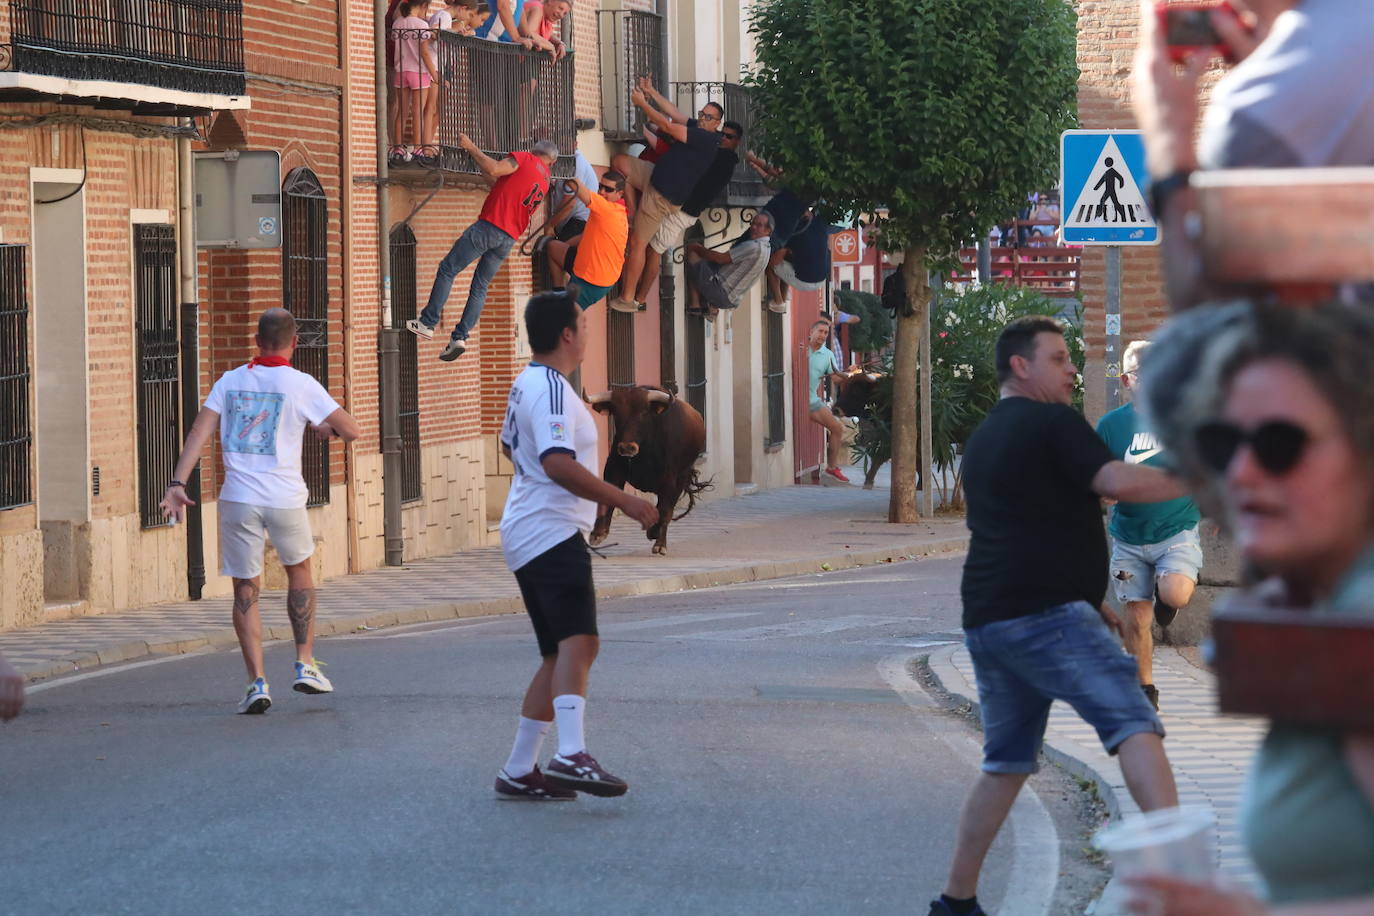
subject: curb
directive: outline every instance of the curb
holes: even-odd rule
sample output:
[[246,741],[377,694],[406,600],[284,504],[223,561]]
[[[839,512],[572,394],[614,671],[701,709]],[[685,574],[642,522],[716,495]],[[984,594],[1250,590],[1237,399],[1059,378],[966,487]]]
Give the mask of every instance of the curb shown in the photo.
[[[839,571],[963,551],[968,549],[968,536],[889,548],[764,563],[630,581],[595,589],[598,600],[661,594],[825,572]],[[194,636],[153,642],[137,640],[61,658],[43,666],[26,668],[22,672],[29,683],[142,658],[184,654],[208,648],[221,649],[237,647],[237,638],[231,626]],[[451,602],[380,613],[337,617],[317,621],[316,637],[338,635],[363,630],[464,618],[521,613],[524,609],[520,596],[463,602]],[[289,625],[263,625],[263,641],[292,639]]]

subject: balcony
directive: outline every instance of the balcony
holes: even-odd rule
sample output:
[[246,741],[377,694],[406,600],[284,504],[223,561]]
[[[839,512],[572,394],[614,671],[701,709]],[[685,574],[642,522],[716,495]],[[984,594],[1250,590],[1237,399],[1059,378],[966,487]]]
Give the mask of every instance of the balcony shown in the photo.
[[640,140],[644,120],[643,113],[629,100],[640,76],[649,76],[656,87],[664,87],[667,81],[665,55],[666,37],[663,17],[654,13],[626,10],[603,10],[598,12],[598,29],[601,66],[602,129],[608,140],[623,141]]
[[481,173],[473,158],[458,145],[458,134],[464,133],[486,154],[497,159],[546,139],[557,143],[561,156],[552,171],[555,177],[573,176],[576,135],[573,112],[574,55],[571,51],[556,63],[546,51],[526,51],[516,44],[489,41],[441,30],[434,43],[441,84],[438,108],[440,157],[437,166],[443,171],[475,175]]
[[220,109],[246,108],[241,0],[10,0],[7,17],[0,16],[0,99],[13,102],[57,100],[150,115],[187,115]]
[[744,140],[740,147],[741,159],[726,189],[712,205],[725,207],[759,207],[767,203],[774,193],[763,182],[756,172],[743,161],[743,151],[749,147],[757,121],[752,110],[750,96],[746,87],[734,83],[702,81],[673,82],[675,103],[682,112],[693,117],[710,100],[722,105],[725,111],[725,119],[739,122],[744,129]]

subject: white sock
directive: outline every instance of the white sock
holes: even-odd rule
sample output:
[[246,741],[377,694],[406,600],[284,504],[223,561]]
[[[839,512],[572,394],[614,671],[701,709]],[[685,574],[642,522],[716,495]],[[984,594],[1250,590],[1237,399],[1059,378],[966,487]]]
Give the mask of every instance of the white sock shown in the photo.
[[575,694],[558,695],[554,700],[555,718],[558,728],[559,755],[566,756],[585,751],[584,724],[585,698]]
[[530,774],[537,763],[542,743],[553,723],[528,718],[521,715],[512,750],[504,769],[509,776],[517,778]]

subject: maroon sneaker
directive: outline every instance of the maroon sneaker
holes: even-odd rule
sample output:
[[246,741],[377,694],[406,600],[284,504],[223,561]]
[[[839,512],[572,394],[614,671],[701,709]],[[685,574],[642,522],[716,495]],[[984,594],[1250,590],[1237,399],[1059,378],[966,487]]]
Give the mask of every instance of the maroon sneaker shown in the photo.
[[575,800],[576,792],[553,785],[536,766],[530,773],[520,777],[511,777],[503,768],[498,774],[495,784],[495,791],[499,800],[527,800],[556,801]]
[[604,770],[599,763],[586,752],[582,751],[569,756],[557,755],[550,760],[548,772],[544,778],[548,786],[570,789],[602,797],[616,797],[624,795],[628,789],[628,783]]

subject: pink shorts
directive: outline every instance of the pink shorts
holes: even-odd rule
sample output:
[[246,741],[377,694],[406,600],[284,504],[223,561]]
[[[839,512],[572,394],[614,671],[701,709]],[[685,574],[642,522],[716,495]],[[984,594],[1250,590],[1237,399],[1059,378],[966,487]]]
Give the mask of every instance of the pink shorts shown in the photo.
[[407,71],[393,73],[393,87],[409,89],[428,89],[431,83],[431,78],[428,72],[417,72]]

